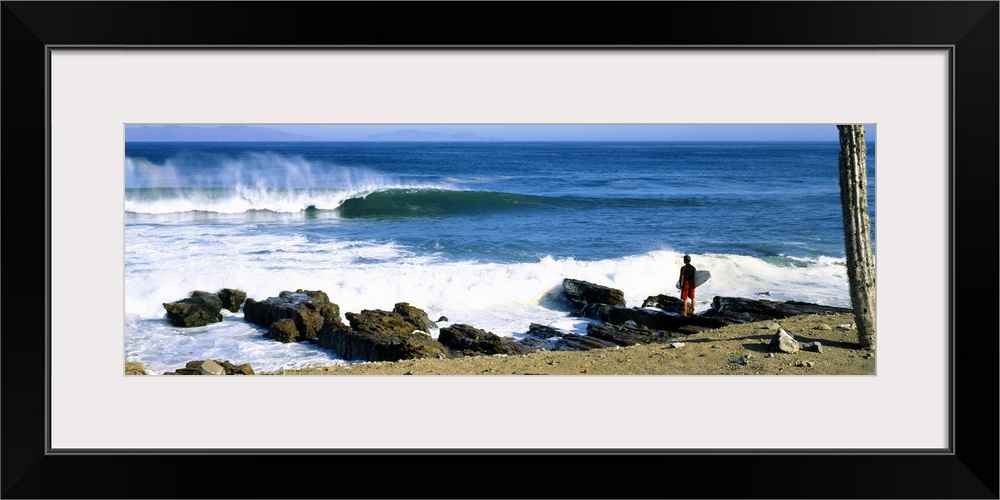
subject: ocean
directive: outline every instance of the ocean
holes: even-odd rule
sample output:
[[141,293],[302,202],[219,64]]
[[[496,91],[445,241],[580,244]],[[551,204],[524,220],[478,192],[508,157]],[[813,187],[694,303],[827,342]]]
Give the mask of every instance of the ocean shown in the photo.
[[[838,175],[838,142],[125,142],[124,359],[138,361],[157,374],[183,367],[187,361],[210,358],[250,364],[256,372],[353,363],[309,342],[286,344],[262,338],[267,329],[243,321],[243,314],[223,310],[224,321],[204,327],[178,328],[166,319],[163,304],[187,298],[195,290],[241,289],[256,301],[299,289],[324,291],[343,313],[372,309],[390,310],[400,301],[422,309],[441,326],[463,323],[506,337],[521,337],[534,322],[584,335],[589,320],[573,317],[560,293],[563,278],[574,278],[623,290],[628,306],[640,306],[649,295],[679,295],[674,286],[685,253],[697,268],[711,271],[712,279],[697,289],[697,312],[709,309],[713,296],[733,296],[850,307]],[[869,142],[867,163],[873,246],[875,225],[875,146]]]

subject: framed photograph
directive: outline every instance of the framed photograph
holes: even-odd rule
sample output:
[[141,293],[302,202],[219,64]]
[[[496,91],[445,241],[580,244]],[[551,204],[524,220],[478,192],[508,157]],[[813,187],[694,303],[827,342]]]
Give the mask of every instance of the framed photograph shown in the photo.
[[[995,371],[997,339],[994,328],[961,304],[996,304],[996,288],[961,279],[962,267],[995,261],[997,238],[968,238],[971,227],[996,229],[998,2],[580,3],[573,12],[609,29],[610,40],[515,3],[156,3],[4,2],[4,163],[8,181],[8,261],[12,271],[36,259],[45,279],[8,299],[4,357],[4,497],[55,497],[314,496],[317,486],[293,487],[280,475],[255,474],[253,484],[238,480],[243,470],[296,456],[307,468],[355,475],[388,464],[397,480],[375,492],[358,481],[318,495],[361,497],[453,496],[412,486],[440,465],[475,457],[491,472],[558,465],[579,474],[627,463],[646,471],[625,480],[556,482],[527,496],[632,497],[885,497],[998,498],[996,433]],[[751,137],[763,144],[795,138],[825,144],[796,156],[837,155],[837,125],[864,124],[871,146],[877,276],[877,350],[864,353],[875,370],[849,375],[605,376],[136,377],[123,374],[124,361],[141,359],[156,376],[180,369],[187,357],[251,358],[261,372],[321,365],[314,348],[280,361],[252,328],[221,336],[255,335],[239,345],[160,329],[162,305],[226,280],[258,297],[335,282],[346,312],[372,307],[360,297],[383,293],[387,304],[418,301],[443,326],[449,309],[496,330],[533,315],[546,273],[571,273],[619,284],[643,283],[642,262],[674,268],[684,237],[646,234],[667,229],[662,223],[630,239],[628,225],[610,223],[598,238],[593,217],[621,220],[625,213],[656,219],[659,191],[642,189],[663,179],[640,168],[651,152],[627,140],[633,160],[606,183],[594,178],[603,150],[551,149],[569,137],[598,142],[613,137]],[[796,301],[837,288],[822,246],[843,244],[802,219],[822,188],[806,177],[790,181],[764,147],[724,176],[756,194],[765,233],[796,223],[816,229],[815,237],[766,251],[810,270],[809,292],[796,292],[788,275],[772,275]],[[738,277],[773,261],[725,249],[746,240],[723,192],[686,230],[716,231],[706,258],[717,276]],[[635,201],[627,210],[586,211],[588,224],[575,230],[552,207],[577,199],[590,179],[604,197]],[[406,154],[443,136],[509,145],[423,149],[425,166],[386,167],[411,160],[384,145],[407,143]],[[338,221],[339,240],[312,223],[289,240],[284,204],[294,199],[299,219]],[[190,465],[234,472],[208,486],[173,471]],[[478,473],[445,480],[461,497],[492,483]],[[354,191],[302,195],[297,179],[313,187],[334,176]],[[50,480],[77,467],[77,460],[106,464],[82,482]],[[444,18],[490,18],[518,29],[446,24]],[[522,480],[503,480],[485,496],[524,496]],[[511,314],[460,304],[498,296]],[[179,152],[166,144],[240,134]],[[558,250],[583,238],[594,255],[561,255]],[[437,215],[415,221],[397,212],[413,205]],[[330,143],[365,136],[329,160]],[[502,216],[520,205],[531,205],[534,219]],[[573,164],[531,163],[541,157],[568,159]],[[323,140],[281,142],[281,133]],[[18,196],[32,185],[46,196]],[[655,291],[634,287],[639,300]]]

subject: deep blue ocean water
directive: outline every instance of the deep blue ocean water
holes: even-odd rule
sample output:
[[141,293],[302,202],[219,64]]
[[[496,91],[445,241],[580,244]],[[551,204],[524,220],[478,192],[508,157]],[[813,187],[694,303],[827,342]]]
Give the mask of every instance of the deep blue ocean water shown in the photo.
[[[242,313],[228,314],[222,323],[198,329],[174,329],[165,319],[162,304],[185,298],[192,290],[242,289],[258,301],[297,289],[324,290],[343,312],[392,308],[396,302],[407,302],[429,313],[507,336],[521,335],[533,321],[583,333],[586,321],[570,317],[558,297],[563,277],[576,278],[622,289],[631,307],[658,293],[677,294],[673,286],[683,254],[691,254],[695,267],[712,271],[713,279],[698,289],[698,310],[706,309],[714,295],[748,296],[767,291],[771,300],[798,300],[849,307],[838,177],[838,143],[412,142],[126,143],[125,221],[126,359],[142,361],[158,374],[207,357],[250,363],[258,370],[351,362],[310,344],[283,344],[260,338],[264,330],[242,321]],[[875,147],[868,144],[869,212],[875,228]]]

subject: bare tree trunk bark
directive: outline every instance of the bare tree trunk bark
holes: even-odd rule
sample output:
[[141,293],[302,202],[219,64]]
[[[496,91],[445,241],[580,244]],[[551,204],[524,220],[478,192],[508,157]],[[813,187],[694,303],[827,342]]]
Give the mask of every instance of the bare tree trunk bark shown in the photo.
[[867,179],[865,129],[863,125],[838,125],[841,148],[839,158],[840,189],[845,239],[845,247],[850,293],[859,342],[864,349],[874,348],[875,340],[875,270],[871,247],[871,232],[867,201]]

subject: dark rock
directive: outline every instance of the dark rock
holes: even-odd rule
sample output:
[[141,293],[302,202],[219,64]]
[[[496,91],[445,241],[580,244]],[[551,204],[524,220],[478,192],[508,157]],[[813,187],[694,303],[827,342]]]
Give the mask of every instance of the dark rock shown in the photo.
[[440,316],[437,321],[438,322],[449,322],[449,319],[445,316]]
[[663,330],[681,332],[684,327],[695,326],[704,329],[717,328],[729,325],[729,322],[694,314],[686,316],[673,315],[658,311],[639,308],[612,307],[608,309],[606,322],[614,324],[624,324],[631,320],[638,325],[657,330]]
[[618,347],[620,345],[613,342],[587,335],[586,336],[569,333],[563,336],[564,346],[564,350],[583,351],[606,348]]
[[596,325],[592,324],[587,326],[587,336],[607,341],[620,346],[627,346],[652,343],[658,339],[658,336],[654,336],[654,330],[643,330],[620,325]]
[[408,335],[418,328],[415,325],[398,313],[394,311],[372,310],[364,310],[360,313],[349,312],[345,315],[349,322],[351,329],[357,331],[367,331],[384,335]]
[[554,351],[581,351],[631,345],[638,343],[647,343],[659,338],[665,333],[644,329],[635,329],[620,325],[588,325],[587,335],[580,335],[559,330],[555,328],[533,323],[529,327],[527,336],[517,341],[517,343],[533,351],[543,347],[547,350]]
[[163,303],[167,317],[175,327],[197,327],[222,321],[223,317],[221,311],[223,304],[219,297],[213,293],[202,291],[194,291],[189,298],[170,303]]
[[286,343],[299,341],[300,334],[297,326],[294,320],[290,318],[283,318],[272,323],[268,331],[264,336],[271,339]]
[[537,337],[544,339],[561,336],[565,334],[558,329],[548,326],[542,325],[535,323],[531,323],[528,329],[528,333]]
[[460,353],[467,356],[472,355],[490,355],[501,354],[510,355],[528,353],[529,349],[511,340],[471,326],[462,324],[458,324],[442,328],[438,335],[438,341],[453,352]]
[[425,311],[412,306],[405,302],[395,304],[393,311],[402,316],[405,320],[413,325],[418,330],[425,332],[431,332],[431,330],[437,328],[436,324],[430,320]]
[[222,303],[222,307],[234,313],[238,312],[243,303],[247,297],[246,293],[240,290],[234,289],[226,288],[223,289],[217,294]]
[[612,306],[605,304],[588,304],[583,306],[577,315],[578,316],[599,321],[606,322],[609,320],[610,311]]
[[[621,339],[615,340],[616,334],[609,332],[605,334],[599,334],[591,335],[591,328],[599,328],[610,330],[620,327],[613,325],[606,325],[602,326],[588,325],[587,335],[578,335],[574,333],[566,332],[547,326],[532,323],[528,328],[528,335],[518,341],[519,344],[533,351],[543,347],[550,351],[586,351],[633,344]],[[660,332],[647,332],[648,335],[656,335]]]
[[693,325],[683,325],[678,327],[676,331],[683,334],[688,335],[692,335],[701,333],[705,331],[712,329],[716,327],[709,327]]
[[182,368],[176,370],[173,372],[165,372],[164,375],[201,375],[200,369]]
[[339,305],[330,302],[327,294],[321,291],[308,291],[299,289],[295,292],[281,291],[278,297],[272,297],[259,302],[251,298],[247,298],[243,306],[245,321],[269,328],[277,321],[284,319],[290,319],[294,321],[298,333],[297,340],[312,340],[316,338],[319,332],[326,324],[335,329],[344,327],[340,314]]
[[679,298],[661,294],[654,296],[650,296],[643,302],[642,307],[655,307],[663,310],[667,312],[679,313],[682,312],[682,302]]
[[331,349],[346,360],[377,361],[396,361],[407,359],[450,357],[448,349],[425,333],[415,332],[416,327],[396,311],[364,310],[360,313],[347,312],[346,315],[351,327],[342,326],[338,327],[331,323],[325,324],[318,335],[318,342],[321,347]]
[[710,317],[734,324],[746,323],[760,320],[761,319],[746,312],[740,312],[725,310],[718,310],[710,309],[702,313],[702,316],[706,317]]
[[535,323],[530,323],[527,334],[514,342],[532,352],[542,350],[555,351],[566,350],[563,337],[568,333],[555,328]]
[[577,308],[581,308],[589,304],[606,304],[614,306],[625,306],[624,293],[620,290],[584,281],[567,278],[563,280],[563,288],[565,297]]
[[255,373],[250,364],[247,363],[239,365],[234,365],[229,361],[224,361],[220,364],[224,369],[227,375],[252,375]]
[[590,319],[617,325],[626,325],[630,322],[640,327],[644,326],[651,329],[690,334],[699,333],[706,330],[726,326],[734,323],[724,318],[703,316],[695,314],[684,316],[669,314],[665,312],[641,308],[631,308],[598,304],[590,304],[581,309],[580,316]]
[[532,352],[540,350],[559,350],[555,346],[562,342],[558,337],[550,338],[555,340],[544,339],[530,335],[528,335],[514,341],[519,345],[526,349],[528,352]]
[[847,308],[836,307],[793,301],[782,302],[774,301],[733,297],[723,297],[717,296],[713,299],[712,308],[703,315],[714,317],[727,317],[735,320],[746,321],[763,321],[771,319],[781,319],[793,316],[807,314],[833,314],[852,313],[851,309]]

